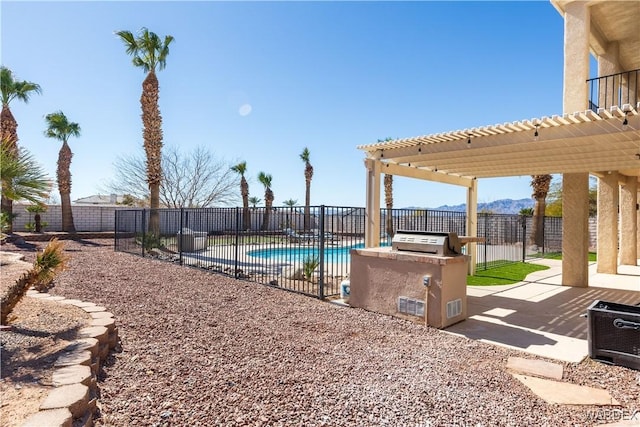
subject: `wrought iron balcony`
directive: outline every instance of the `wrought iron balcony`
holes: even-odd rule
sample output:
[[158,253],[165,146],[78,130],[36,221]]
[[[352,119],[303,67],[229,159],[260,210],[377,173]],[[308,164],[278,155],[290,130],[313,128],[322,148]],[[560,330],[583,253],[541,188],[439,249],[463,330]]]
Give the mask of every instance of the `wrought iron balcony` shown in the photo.
[[630,104],[635,108],[640,100],[640,85],[640,69],[590,79],[586,81],[589,86],[589,108],[595,112],[600,108],[608,109],[612,106],[616,106],[620,108],[625,104]]

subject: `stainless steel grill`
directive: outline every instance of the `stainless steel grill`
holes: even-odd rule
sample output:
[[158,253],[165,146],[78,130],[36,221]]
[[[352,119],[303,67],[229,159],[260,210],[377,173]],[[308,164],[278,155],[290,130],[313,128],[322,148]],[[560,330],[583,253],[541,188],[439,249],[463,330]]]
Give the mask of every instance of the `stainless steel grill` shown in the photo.
[[456,233],[450,232],[440,232],[418,231],[398,230],[393,237],[392,242],[392,250],[418,252],[442,256],[453,256],[461,254],[461,243]]

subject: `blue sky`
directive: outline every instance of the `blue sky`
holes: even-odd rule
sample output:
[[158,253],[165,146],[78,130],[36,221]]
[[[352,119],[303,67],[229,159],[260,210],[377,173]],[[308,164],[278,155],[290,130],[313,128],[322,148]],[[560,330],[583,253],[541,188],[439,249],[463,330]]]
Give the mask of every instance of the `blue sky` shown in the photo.
[[[388,137],[409,137],[514,121],[562,113],[563,20],[549,2],[94,2],[32,2],[1,1],[1,61],[20,79],[40,83],[44,92],[27,103],[12,102],[11,109],[18,123],[19,143],[30,150],[53,178],[60,143],[43,136],[46,114],[60,110],[83,128],[81,138],[72,138],[72,200],[99,193],[117,172],[112,165],[116,157],[140,152],[142,143],[139,97],[144,71],[134,68],[114,30],[136,31],[144,26],[161,36],[174,35],[166,68],[158,73],[165,145],[176,145],[189,149],[202,145],[230,164],[246,160],[251,194],[263,199],[263,189],[256,177],[261,170],[272,175],[275,206],[290,198],[304,204],[304,164],[298,156],[308,146],[314,167],[311,204],[365,206],[364,154],[354,147]],[[466,191],[462,188],[396,177],[394,185],[395,206],[435,206],[464,203]],[[529,176],[479,181],[479,202],[530,197]]]

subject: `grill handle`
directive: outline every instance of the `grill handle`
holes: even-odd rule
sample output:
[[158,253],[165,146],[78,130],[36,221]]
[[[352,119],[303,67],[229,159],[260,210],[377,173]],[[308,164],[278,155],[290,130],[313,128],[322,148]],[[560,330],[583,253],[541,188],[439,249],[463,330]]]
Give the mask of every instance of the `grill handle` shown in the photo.
[[640,330],[640,323],[636,322],[628,321],[621,319],[618,318],[613,321],[613,325],[617,328],[622,329],[627,329]]

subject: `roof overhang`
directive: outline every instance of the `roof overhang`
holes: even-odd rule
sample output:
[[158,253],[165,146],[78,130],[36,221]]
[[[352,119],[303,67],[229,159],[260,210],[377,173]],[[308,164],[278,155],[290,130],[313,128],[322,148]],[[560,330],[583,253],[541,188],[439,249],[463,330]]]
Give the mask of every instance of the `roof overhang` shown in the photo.
[[[365,152],[367,158],[380,161],[388,165],[383,171],[391,174],[425,179],[467,186],[471,179],[484,178],[584,172],[597,174],[614,170],[629,176],[640,176],[640,102],[637,106],[625,105],[620,109],[616,107],[596,113],[590,110],[575,113],[429,135],[381,142],[356,147]],[[625,118],[629,121],[627,126],[622,126]]]

